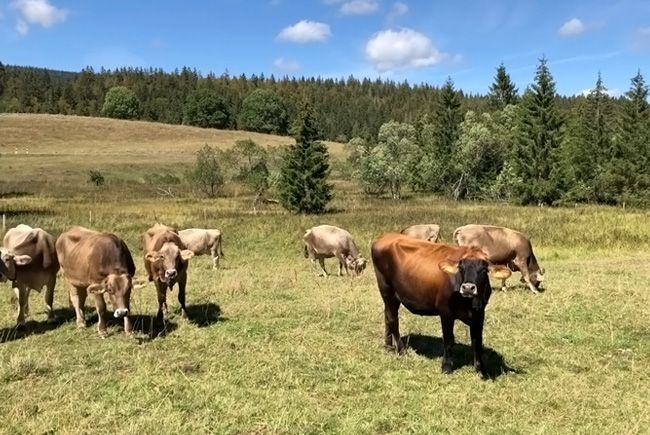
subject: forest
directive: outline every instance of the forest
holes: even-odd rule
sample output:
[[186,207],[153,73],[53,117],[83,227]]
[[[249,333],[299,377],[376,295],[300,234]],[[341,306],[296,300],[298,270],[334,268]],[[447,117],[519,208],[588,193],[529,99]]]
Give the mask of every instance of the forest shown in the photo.
[[640,206],[650,206],[650,114],[647,85],[640,70],[631,79],[629,90],[621,97],[610,97],[603,78],[595,72],[593,89],[586,96],[559,96],[546,58],[542,58],[528,88],[517,90],[503,64],[497,67],[493,83],[484,95],[469,95],[456,88],[451,78],[439,86],[385,80],[278,77],[202,74],[188,67],[170,72],[157,69],[127,68],[95,71],[89,67],[77,73],[0,64],[0,112],[43,113],[103,116],[224,129],[234,129],[295,136],[300,131],[304,107],[309,107],[314,138],[346,143],[349,154],[344,172],[359,180],[366,195],[389,195],[399,201],[404,191],[432,193],[456,199],[481,199],[540,205],[587,203]]

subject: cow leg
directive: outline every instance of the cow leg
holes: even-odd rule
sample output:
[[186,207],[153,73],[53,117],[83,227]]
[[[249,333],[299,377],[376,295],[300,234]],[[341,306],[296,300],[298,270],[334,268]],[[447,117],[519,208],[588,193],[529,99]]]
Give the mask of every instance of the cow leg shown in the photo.
[[106,318],[107,317],[106,304],[103,293],[99,293],[94,295],[95,299],[95,303],[96,309],[98,316],[98,324],[97,329],[98,333],[101,338],[106,338],[107,334]]
[[384,315],[385,313],[385,346],[390,349],[394,349],[399,354],[403,354],[405,350],[404,344],[400,337],[399,326],[399,316],[398,318],[400,302],[396,300],[392,301],[384,300],[385,308]]
[[217,244],[215,243],[211,248],[211,252],[213,263],[213,269],[215,269],[219,268],[219,256],[217,248]]
[[474,312],[470,326],[470,330],[471,342],[474,355],[474,367],[477,373],[480,373],[483,377],[487,376],[484,365],[483,356],[483,336],[484,316],[485,314],[483,310]]
[[325,268],[324,258],[323,257],[319,257],[321,258],[318,258],[318,265],[319,263],[321,273],[320,274],[325,277],[329,276],[328,275],[327,272]]
[[76,321],[77,327],[82,328],[86,326],[86,322],[84,314],[84,309],[85,301],[87,293],[85,288],[81,287],[77,287],[70,285],[69,290],[70,300],[74,308],[76,316]]
[[29,293],[28,289],[20,285],[16,285],[13,289],[15,296],[17,300],[17,321],[16,319],[17,326],[23,327],[26,323],[25,319],[28,314],[28,301]]
[[56,281],[56,276],[55,274],[46,285],[46,290],[44,294],[44,301],[46,306],[47,314],[47,323],[54,323],[56,320],[53,312],[53,308],[54,292]]
[[523,281],[534,294],[538,294],[539,293],[535,286],[530,282],[529,273],[525,259],[516,258],[514,261],[515,264],[521,273]]
[[186,307],[186,292],[185,294],[186,286],[186,282],[187,278],[185,272],[178,282],[178,300],[181,307],[181,318],[186,319],[188,318]]
[[158,305],[157,320],[161,321],[166,320],[167,316],[167,306],[166,299],[167,289],[167,285],[156,280],[155,283],[157,293]]
[[454,323],[454,319],[451,315],[447,315],[441,314],[441,321],[443,338],[444,348],[443,356],[442,361],[442,372],[446,374],[450,374],[453,369],[453,362],[451,357],[451,353],[455,340],[453,330]]
[[502,279],[502,285],[501,289],[504,293],[507,292],[506,279]]

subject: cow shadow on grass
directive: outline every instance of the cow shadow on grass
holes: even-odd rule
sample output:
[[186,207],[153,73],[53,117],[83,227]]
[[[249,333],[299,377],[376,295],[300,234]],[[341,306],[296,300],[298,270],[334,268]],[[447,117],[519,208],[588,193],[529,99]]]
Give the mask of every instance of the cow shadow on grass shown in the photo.
[[[437,359],[442,358],[444,351],[444,344],[441,337],[435,337],[418,334],[411,334],[401,338],[407,346],[407,347],[413,349],[416,354],[424,356],[430,359]],[[521,374],[525,371],[509,366],[506,362],[501,354],[490,348],[484,346],[483,355],[486,373],[488,378],[493,380],[504,374],[510,373]],[[453,369],[455,370],[467,366],[473,366],[473,352],[471,346],[457,342],[452,349]]]
[[69,310],[64,308],[53,309],[55,320],[50,323],[45,320],[39,321],[31,319],[27,321],[25,325],[21,326],[13,326],[0,329],[0,343],[4,343],[23,339],[33,335],[39,335],[57,329],[65,323],[71,318],[71,314]]
[[196,304],[186,306],[189,319],[189,322],[199,327],[207,327],[217,322],[227,320],[227,319],[221,316],[222,312],[220,306],[211,302],[208,303]]

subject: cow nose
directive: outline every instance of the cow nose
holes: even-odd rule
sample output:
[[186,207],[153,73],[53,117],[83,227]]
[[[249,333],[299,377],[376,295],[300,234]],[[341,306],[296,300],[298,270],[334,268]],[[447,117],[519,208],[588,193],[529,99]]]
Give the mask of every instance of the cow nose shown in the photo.
[[173,279],[177,276],[177,272],[176,269],[169,269],[171,270],[166,270],[165,275],[167,279]]
[[114,312],[114,316],[115,318],[119,318],[123,317],[127,315],[129,310],[126,308],[117,308]]
[[460,291],[461,295],[466,296],[475,296],[477,293],[477,288],[475,284],[471,283],[463,283],[462,285],[461,283]]

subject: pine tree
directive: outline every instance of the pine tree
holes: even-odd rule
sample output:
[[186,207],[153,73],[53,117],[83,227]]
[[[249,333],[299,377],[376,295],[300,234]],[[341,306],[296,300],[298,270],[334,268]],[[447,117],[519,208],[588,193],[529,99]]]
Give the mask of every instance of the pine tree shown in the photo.
[[516,104],[518,101],[518,91],[511,79],[509,74],[507,74],[506,69],[502,62],[497,69],[497,72],[494,79],[494,83],[490,87],[488,96],[492,107],[498,110],[502,110],[506,106],[510,104]]
[[328,182],[330,171],[329,154],[325,145],[318,141],[318,130],[314,121],[313,111],[309,105],[305,105],[301,111],[301,116],[295,135],[296,143],[290,146],[285,155],[281,170],[278,188],[281,204],[287,209],[293,212],[318,214],[324,212],[328,203],[333,198],[332,187]]
[[562,176],[560,172],[559,149],[562,138],[562,130],[563,122],[555,105],[556,90],[555,83],[548,67],[546,58],[541,58],[536,73],[535,82],[526,92],[521,103],[520,122],[520,134],[514,151],[512,164],[516,175],[522,180],[518,194],[519,200],[525,204],[551,204],[560,198],[562,186]]

